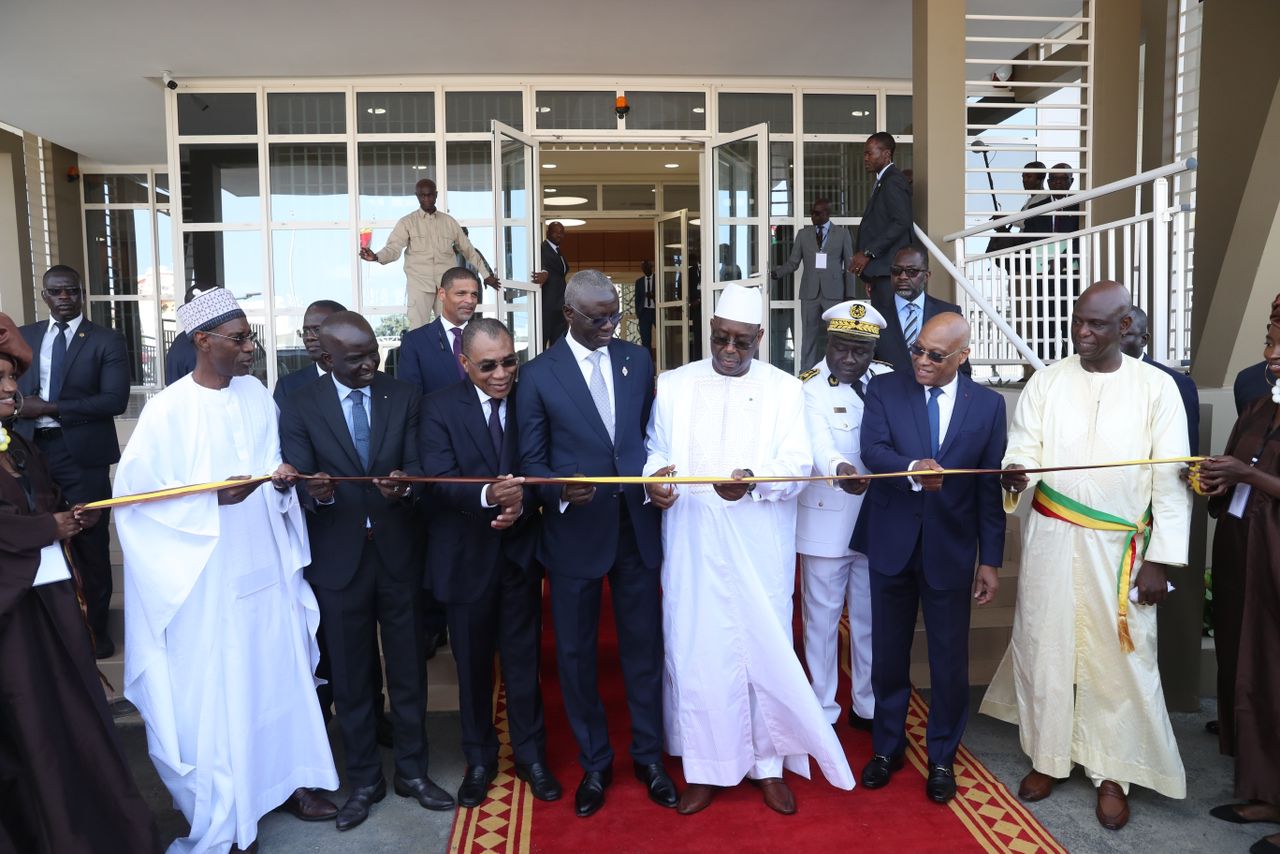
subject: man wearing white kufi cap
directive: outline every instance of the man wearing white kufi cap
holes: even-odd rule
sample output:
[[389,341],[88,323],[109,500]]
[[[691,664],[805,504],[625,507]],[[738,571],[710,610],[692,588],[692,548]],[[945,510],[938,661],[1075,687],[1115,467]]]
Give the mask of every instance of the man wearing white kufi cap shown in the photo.
[[[850,622],[851,699],[848,720],[852,727],[869,731],[875,705],[871,683],[871,619],[868,557],[848,547],[868,481],[847,480],[810,482],[799,497],[796,550],[801,554],[805,656],[814,690],[829,724],[837,723],[841,711],[837,698],[839,621],[847,603]],[[867,471],[861,462],[860,433],[866,384],[874,375],[893,369],[872,359],[885,320],[868,301],[851,300],[832,306],[822,316],[828,331],[825,359],[801,375],[809,435],[813,448],[812,475],[849,475]]]
[[178,309],[179,320],[197,352],[196,369],[161,392],[146,405],[116,471],[116,496],[272,472],[273,483],[135,505],[117,510],[116,524],[124,555],[126,597],[125,694],[138,708],[146,724],[149,753],[174,802],[190,823],[190,834],[171,843],[169,853],[255,851],[259,817],[281,805],[306,821],[332,818],[337,808],[306,787],[337,788],[338,781],[314,688],[319,607],[301,571],[310,561],[307,534],[293,486],[296,470],[280,461],[276,407],[265,387],[251,375],[257,340],[233,295],[221,287],[202,294]]
[[805,423],[803,393],[798,379],[754,358],[760,344],[764,299],[759,289],[730,284],[722,291],[711,321],[710,357],[661,375],[649,429],[646,474],[725,478],[723,485],[648,486],[650,500],[664,510],[663,619],[666,666],[664,714],[668,753],[682,757],[687,786],[677,809],[685,815],[707,807],[718,788],[737,785],[746,777],[761,789],[767,806],[786,815],[796,811],[794,798],[782,778],[784,769],[809,777],[809,755],[814,757],[827,780],[840,788],[851,789],[855,782],[838,740],[809,686],[794,650],[791,632],[797,501],[803,482],[730,483],[748,476],[801,477],[811,472],[813,458]]

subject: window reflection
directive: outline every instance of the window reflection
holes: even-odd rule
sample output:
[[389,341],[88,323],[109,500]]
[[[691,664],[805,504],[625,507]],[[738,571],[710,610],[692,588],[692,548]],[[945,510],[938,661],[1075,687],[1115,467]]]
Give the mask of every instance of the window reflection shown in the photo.
[[428,142],[411,142],[407,143],[359,143],[359,199],[360,219],[365,222],[396,220],[418,207],[415,191],[416,182],[425,178],[434,179],[436,174],[435,144]]
[[446,146],[446,160],[448,196],[448,212],[457,219],[493,219],[492,178],[492,151],[490,142],[449,142]]
[[274,222],[302,222],[345,221],[349,219],[347,188],[346,145],[341,144],[273,144],[269,147],[270,169],[271,217]]
[[154,297],[157,273],[153,268],[152,226],[150,210],[89,210],[84,213],[88,253],[87,273],[89,282],[89,293],[94,296],[146,295]]
[[[353,289],[351,283],[352,261],[355,250],[350,239],[350,232],[345,229],[308,230],[300,229],[277,229],[272,232],[272,276],[276,312],[288,309],[303,309],[312,302],[321,299],[334,300],[347,305],[355,305]],[[277,322],[277,337],[299,327],[281,326]]]
[[180,146],[182,193],[185,223],[259,223],[261,219],[258,161],[258,146],[254,143],[240,144],[186,144]]

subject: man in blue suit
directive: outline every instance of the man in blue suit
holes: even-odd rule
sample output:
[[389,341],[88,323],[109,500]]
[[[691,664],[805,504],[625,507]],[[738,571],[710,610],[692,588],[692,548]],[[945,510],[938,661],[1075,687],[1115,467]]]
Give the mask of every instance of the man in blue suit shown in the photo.
[[[460,360],[462,352],[462,335],[475,312],[480,298],[480,281],[476,273],[464,267],[452,267],[443,274],[435,302],[437,317],[432,321],[405,334],[400,347],[397,378],[420,388],[424,397],[444,388],[458,384],[466,375]],[[424,648],[428,659],[432,658],[438,649],[448,642],[446,607],[429,590],[424,592]]]
[[[862,772],[862,784],[869,789],[882,788],[902,765],[906,746],[905,723],[910,692],[909,667],[917,610],[922,608],[926,627],[932,694],[927,733],[929,768],[925,794],[937,803],[947,803],[955,794],[953,762],[968,716],[968,638],[971,598],[983,606],[995,596],[1003,552],[1005,521],[998,475],[926,476],[872,481],[850,547],[868,555],[871,572],[873,727],[873,756]],[[958,372],[968,355],[969,326],[962,316],[945,311],[927,322],[911,348],[913,370],[882,374],[869,382],[862,425],[862,461],[870,472],[939,471],[945,468],[999,468],[1007,442],[1004,398]]]
[[[663,655],[659,565],[661,561],[660,516],[656,506],[646,504],[644,488],[637,484],[601,486],[583,485],[542,486],[543,528],[536,556],[548,570],[559,674],[566,708],[584,772],[574,799],[578,816],[589,817],[604,805],[604,791],[611,782],[613,758],[603,705],[597,686],[597,649],[600,602],[604,577],[608,577],[613,602],[623,676],[632,728],[631,752],[635,774],[645,785],[652,801],[674,809],[679,795],[661,763]],[[585,269],[572,277],[566,290],[563,317],[570,332],[522,369],[517,392],[516,418],[521,440],[521,475],[545,477],[641,475],[646,459],[645,432],[654,396],[654,370],[647,350],[613,337],[621,316],[616,288],[602,272]]]

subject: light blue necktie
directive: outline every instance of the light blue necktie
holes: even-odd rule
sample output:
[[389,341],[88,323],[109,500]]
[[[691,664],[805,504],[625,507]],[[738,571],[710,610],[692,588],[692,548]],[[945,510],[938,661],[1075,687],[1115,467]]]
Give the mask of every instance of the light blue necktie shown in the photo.
[[907,317],[906,324],[904,330],[904,338],[908,347],[914,344],[920,330],[920,326],[918,314],[918,307],[914,302],[906,303]]
[[931,451],[932,457],[936,459],[940,444],[940,414],[938,398],[942,392],[942,388],[932,387],[929,390],[929,399],[927,403],[927,411],[930,431]]
[[354,390],[349,393],[348,398],[352,404],[352,433],[354,445],[363,470],[367,471],[369,466],[370,426],[368,414],[364,404],[364,394],[358,390]]
[[615,425],[607,388],[602,371],[601,364],[604,352],[596,349],[588,358],[592,365],[592,374],[589,384],[589,390],[604,425],[611,440],[615,440]]

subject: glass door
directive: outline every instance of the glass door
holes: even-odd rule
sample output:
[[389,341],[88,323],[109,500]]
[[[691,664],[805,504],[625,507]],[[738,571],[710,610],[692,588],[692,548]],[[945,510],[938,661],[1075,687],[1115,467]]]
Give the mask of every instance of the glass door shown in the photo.
[[729,283],[758,287],[763,311],[765,333],[759,357],[766,360],[771,359],[767,283],[769,276],[768,256],[769,244],[768,168],[769,144],[768,125],[762,123],[731,134],[713,136],[707,161],[710,175],[704,175],[704,184],[710,187],[710,205],[704,205],[704,217],[710,217],[706,236],[710,243],[706,268],[711,274],[709,309],[701,311],[700,339],[705,341],[709,334],[709,322],[721,290]]
[[511,331],[517,354],[523,362],[535,357],[541,349],[541,294],[538,286],[530,282],[538,247],[535,202],[537,196],[538,144],[530,137],[494,119],[492,150],[494,221],[496,226],[494,272],[502,282],[503,288],[500,296],[484,287],[484,301],[478,311],[503,321]]
[[657,370],[662,372],[688,363],[690,334],[689,295],[690,288],[688,251],[689,243],[688,209],[683,209],[677,212],[659,216],[655,224],[655,256],[658,260],[656,275]]

